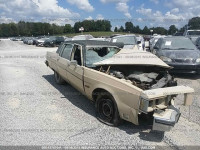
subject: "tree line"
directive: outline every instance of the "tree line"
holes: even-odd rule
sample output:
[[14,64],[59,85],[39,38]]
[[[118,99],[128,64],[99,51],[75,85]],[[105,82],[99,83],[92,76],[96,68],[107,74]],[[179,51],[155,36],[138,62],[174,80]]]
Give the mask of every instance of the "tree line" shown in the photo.
[[37,22],[27,22],[21,21],[17,23],[13,23],[5,24],[6,23],[0,24],[0,37],[23,36],[30,36],[49,35],[63,34],[70,33],[77,33],[81,32],[79,30],[80,27],[84,27],[84,31],[86,32],[97,31],[111,31],[111,26],[112,28],[110,21],[104,20],[96,20],[98,21],[90,20],[85,20],[81,22],[76,22],[73,27],[69,24],[63,25],[65,26],[61,26],[54,24],[45,23]]
[[189,24],[187,24],[181,28],[179,30],[175,25],[171,25],[168,30],[163,27],[155,27],[149,28],[146,26],[142,29],[141,30],[139,26],[134,26],[132,22],[127,22],[125,23],[125,27],[121,26],[120,28],[115,27],[114,31],[117,32],[124,32],[135,33],[148,35],[152,33],[149,31],[153,30],[153,33],[155,33],[163,35],[172,35],[177,32],[182,32],[182,34],[185,30],[190,29],[200,29],[200,17],[195,17],[191,19],[190,19],[188,23]]
[[154,33],[155,33],[163,35],[168,35],[166,34],[172,35],[178,31],[178,30],[175,25],[171,25],[168,30],[163,27],[156,27],[148,28],[146,25],[143,29],[139,29],[141,28],[137,25],[138,26],[134,26],[132,22],[126,22],[125,25],[125,29],[122,25],[120,28],[115,27],[114,31],[117,32],[124,32],[135,33],[139,34],[150,35],[151,33],[151,29],[153,32]]
[[[27,22],[21,21],[17,23],[13,23],[5,24],[6,23],[0,24],[0,37],[22,36],[29,36],[50,35],[62,34],[71,33],[80,33],[79,29],[80,27],[84,27],[84,32],[108,31],[111,31],[111,22],[107,20],[85,20],[81,22],[80,21],[75,23],[73,27],[69,24],[63,25],[65,26],[61,26],[54,24],[45,23],[39,22]],[[177,32],[183,32],[187,29],[200,29],[200,17],[195,17],[191,19],[190,19],[187,25],[179,29],[174,25],[170,25],[169,29],[165,29],[164,27],[158,27],[148,28],[146,25],[142,30],[137,24],[136,26],[131,22],[126,22],[124,28],[123,26],[119,27],[120,28],[115,27],[114,32],[120,32],[135,33],[148,35],[152,33],[149,31],[153,30],[153,34],[154,33],[165,35],[172,35]]]

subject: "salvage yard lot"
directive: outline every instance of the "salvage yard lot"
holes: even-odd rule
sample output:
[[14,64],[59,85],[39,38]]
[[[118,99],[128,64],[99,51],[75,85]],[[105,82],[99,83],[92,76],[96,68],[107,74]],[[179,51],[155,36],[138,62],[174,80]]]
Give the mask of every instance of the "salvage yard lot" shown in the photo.
[[181,96],[177,97],[175,102],[181,110],[182,115],[178,123],[171,131],[164,134],[150,131],[151,127],[147,125],[136,126],[130,123],[126,122],[121,126],[116,128],[105,125],[99,122],[95,116],[95,109],[93,104],[76,90],[68,84],[64,85],[57,85],[54,80],[53,71],[46,67],[44,63],[45,57],[47,51],[56,51],[56,48],[44,48],[26,45],[21,42],[15,42],[8,40],[0,40],[0,121],[0,145],[25,145],[29,146],[36,145],[40,146],[45,145],[80,146],[117,146],[123,148],[126,146],[134,147],[136,148],[142,146],[162,146],[162,149],[167,149],[167,146],[171,146],[175,149],[179,146],[200,146],[200,76],[194,75],[175,75],[179,84],[187,85],[195,89],[194,100],[192,106],[189,107],[181,106],[183,97]]

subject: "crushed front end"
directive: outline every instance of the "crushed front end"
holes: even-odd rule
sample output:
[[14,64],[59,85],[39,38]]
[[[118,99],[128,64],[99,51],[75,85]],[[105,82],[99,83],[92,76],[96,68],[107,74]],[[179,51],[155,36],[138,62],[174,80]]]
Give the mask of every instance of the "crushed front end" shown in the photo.
[[162,131],[170,131],[170,130],[178,121],[181,114],[179,110],[174,105],[174,98],[179,94],[184,94],[184,105],[187,106],[192,104],[192,100],[193,98],[192,94],[194,91],[192,88],[184,86],[176,86],[174,87],[170,87],[155,89],[151,90],[147,90],[142,93],[140,102],[139,111],[140,109],[140,114],[143,113],[149,115],[147,114],[152,114],[153,120],[153,130]]

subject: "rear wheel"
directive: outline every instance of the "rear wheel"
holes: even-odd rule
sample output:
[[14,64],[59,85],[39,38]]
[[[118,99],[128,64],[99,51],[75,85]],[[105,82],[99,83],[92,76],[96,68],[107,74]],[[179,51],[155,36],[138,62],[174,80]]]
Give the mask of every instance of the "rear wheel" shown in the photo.
[[59,84],[64,84],[65,82],[63,78],[55,71],[54,70],[54,75],[56,83]]
[[121,120],[119,114],[118,109],[113,97],[108,93],[107,92],[105,93],[99,93],[98,97],[97,98],[95,106],[96,106],[96,111],[97,119],[102,122],[108,125],[113,126],[118,126],[120,124]]

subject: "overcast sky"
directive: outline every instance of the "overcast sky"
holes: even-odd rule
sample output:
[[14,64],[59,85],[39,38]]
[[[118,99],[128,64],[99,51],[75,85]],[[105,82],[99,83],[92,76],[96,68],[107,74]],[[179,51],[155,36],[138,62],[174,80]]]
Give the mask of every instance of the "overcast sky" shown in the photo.
[[76,21],[80,20],[89,19],[109,19],[111,22],[113,27],[118,26],[124,25],[125,21],[132,21],[136,25],[140,25],[142,29],[146,24],[148,27],[157,26],[162,26],[168,28],[170,24],[175,24],[176,26],[181,27],[187,23],[189,19],[193,17],[200,16],[200,0],[0,0],[0,23],[17,22],[20,20],[29,21],[43,21],[51,23],[56,23],[60,25],[66,24],[68,23],[73,25]]

